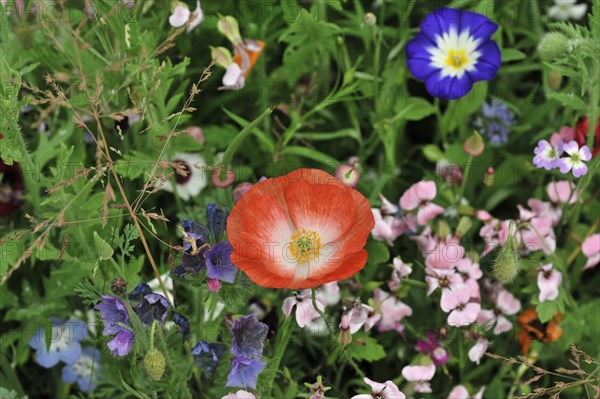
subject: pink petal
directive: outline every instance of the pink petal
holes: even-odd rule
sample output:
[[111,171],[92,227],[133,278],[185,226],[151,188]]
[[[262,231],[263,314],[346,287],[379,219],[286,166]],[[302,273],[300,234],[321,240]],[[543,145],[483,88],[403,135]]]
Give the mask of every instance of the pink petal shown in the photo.
[[480,360],[484,355],[488,348],[489,342],[484,338],[479,338],[474,346],[469,350],[468,355],[469,359],[476,364],[480,364]]
[[521,305],[520,301],[513,296],[509,291],[503,289],[498,295],[496,299],[496,307],[506,315],[513,315],[517,313],[521,309]]
[[578,195],[575,189],[575,185],[570,181],[559,181],[557,182],[552,182],[548,184],[546,190],[548,195],[550,199],[553,203],[558,203],[562,204],[567,202],[568,200],[570,205],[578,201]]
[[427,366],[405,366],[402,370],[402,374],[405,379],[412,382],[419,381],[430,381],[433,377],[437,368],[433,365],[429,365]]
[[470,399],[470,395],[467,389],[462,385],[458,385],[453,388],[448,397],[448,399]]
[[435,198],[437,194],[437,189],[434,181],[422,181],[417,183],[412,187],[414,187],[418,197],[423,201],[430,201]]
[[426,224],[431,220],[432,220],[437,216],[444,213],[444,208],[438,205],[431,203],[427,203],[419,208],[417,215],[417,222],[422,225]]
[[399,202],[402,209],[408,211],[416,209],[421,203],[421,199],[417,195],[416,190],[414,190],[414,185],[405,192],[403,194],[400,198]]
[[288,317],[291,313],[294,306],[296,305],[297,301],[295,297],[289,297],[285,299],[284,300],[282,310],[285,316]]

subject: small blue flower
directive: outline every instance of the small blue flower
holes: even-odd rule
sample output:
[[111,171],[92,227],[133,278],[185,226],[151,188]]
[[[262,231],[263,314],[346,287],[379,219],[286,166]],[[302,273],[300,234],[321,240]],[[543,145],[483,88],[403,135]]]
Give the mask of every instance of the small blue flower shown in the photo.
[[113,355],[122,357],[127,355],[132,349],[134,344],[135,334],[130,330],[126,328],[121,328],[120,330],[112,340],[107,343],[107,346],[110,350]]
[[164,325],[166,321],[168,311],[170,306],[166,298],[160,294],[153,293],[146,295],[135,309],[136,312],[145,326],[149,326],[156,320],[160,322]]
[[43,367],[50,368],[54,366],[60,361],[68,364],[74,362],[80,357],[82,349],[80,342],[87,337],[87,327],[85,323],[78,319],[70,319],[65,322],[52,317],[52,334],[50,347],[46,348],[46,341],[44,327],[39,328],[29,342],[30,347],[36,351],[35,358],[38,363]]
[[73,363],[65,365],[62,370],[62,378],[64,382],[71,384],[77,382],[80,389],[84,392],[94,391],[102,371],[102,368],[100,364],[100,352],[92,347],[87,347],[82,350],[81,356]]
[[141,301],[144,296],[148,294],[152,293],[152,289],[148,284],[144,282],[140,282],[132,291],[129,295],[128,298],[130,301],[137,302]]
[[213,240],[218,241],[225,230],[227,218],[229,213],[228,210],[222,208],[215,204],[207,204],[206,210],[207,226]]
[[473,123],[474,127],[478,129],[480,133],[487,136],[493,146],[499,146],[507,142],[511,128],[515,123],[515,114],[509,109],[507,105],[497,99],[493,99],[490,103],[484,102],[481,109],[481,114],[477,117]]
[[213,373],[216,369],[220,360],[225,352],[225,346],[221,343],[208,343],[204,341],[199,341],[192,349],[192,353],[196,364],[205,368],[209,373]]
[[101,295],[102,301],[93,308],[99,311],[104,325],[102,335],[107,336],[116,334],[123,328],[118,323],[128,324],[129,320],[129,316],[125,304],[118,298],[106,295]]
[[183,335],[183,339],[186,340],[188,337],[190,333],[190,323],[188,318],[184,316],[179,313],[174,311],[173,314],[173,320],[175,324],[180,328],[177,332]]
[[235,321],[231,331],[233,341],[231,351],[234,356],[243,356],[247,358],[260,358],[262,355],[264,342],[268,332],[268,326],[261,322],[259,322],[255,315],[249,315],[241,317]]
[[239,387],[256,389],[256,381],[259,374],[264,370],[266,363],[255,359],[250,359],[243,357],[235,357],[232,361],[230,373],[228,374],[228,378],[226,386],[231,387]]
[[229,283],[233,283],[238,269],[231,261],[230,257],[233,247],[229,241],[225,240],[217,243],[208,250],[203,253],[203,256],[206,262],[207,272],[207,276],[212,279],[217,279]]
[[491,80],[497,75],[501,62],[501,56],[499,46],[491,38],[492,34],[498,29],[498,25],[493,22],[483,15],[463,10],[440,8],[427,16],[420,26],[420,32],[406,45],[407,63],[408,69],[416,78],[424,81],[428,92],[433,96],[452,100],[465,96],[473,87],[474,82]]

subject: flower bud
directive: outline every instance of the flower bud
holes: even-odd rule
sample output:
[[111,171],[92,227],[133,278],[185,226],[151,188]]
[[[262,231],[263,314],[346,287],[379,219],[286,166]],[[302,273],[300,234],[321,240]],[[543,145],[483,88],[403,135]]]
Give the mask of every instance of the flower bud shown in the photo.
[[216,61],[214,62],[219,66],[226,69],[233,63],[233,58],[230,52],[227,48],[223,47],[211,47],[211,58]]
[[567,37],[563,34],[558,32],[551,32],[544,35],[539,44],[537,49],[542,59],[546,61],[552,61],[563,56],[569,52],[569,41]]
[[235,46],[243,43],[241,35],[239,31],[239,25],[237,20],[232,16],[224,16],[219,19],[217,26],[218,31],[228,38],[229,41]]
[[474,131],[472,135],[464,141],[464,151],[468,154],[472,156],[477,156],[481,154],[485,149],[485,145],[481,136],[478,132]]
[[192,138],[194,139],[201,144],[205,144],[205,137],[201,128],[197,126],[193,126],[187,129],[187,135]]
[[352,342],[352,336],[350,330],[349,317],[345,314],[344,314],[341,319],[340,325],[339,326],[340,330],[340,334],[338,340],[341,345],[346,346]]
[[377,21],[376,17],[373,13],[369,12],[364,15],[364,21],[367,26],[371,26],[372,27],[376,25]]
[[515,279],[519,272],[518,243],[512,231],[513,229],[513,222],[511,222],[507,240],[503,248],[501,248],[494,262],[493,269],[493,275],[498,281],[504,284],[510,283]]
[[472,222],[470,217],[466,216],[462,216],[459,221],[458,225],[456,229],[456,235],[459,239],[463,236],[469,231],[472,226]]
[[349,187],[354,188],[358,184],[360,177],[358,170],[348,165],[341,165],[336,168],[335,174],[336,178],[340,180],[343,184]]
[[123,278],[118,277],[114,279],[113,279],[111,283],[111,291],[116,295],[123,295],[127,292],[127,288],[128,284]]
[[221,284],[219,280],[217,279],[208,278],[207,281],[207,283],[209,291],[214,293],[219,291],[221,287]]
[[559,89],[561,85],[562,81],[562,74],[557,71],[553,70],[548,73],[548,83],[550,88],[555,91]]
[[219,188],[224,188],[228,187],[234,183],[236,175],[232,170],[228,169],[225,176],[225,180],[221,180],[221,167],[217,167],[211,176],[211,181],[213,185]]
[[160,351],[153,349],[148,352],[144,358],[144,365],[147,373],[150,378],[155,381],[160,381],[164,374],[166,366],[164,355]]
[[483,179],[483,183],[487,186],[491,186],[493,184],[495,177],[495,171],[493,167],[491,166],[489,166],[486,171],[486,173]]
[[244,194],[250,190],[251,187],[252,189],[253,184],[248,182],[244,182],[239,184],[233,189],[233,194],[232,192],[233,199],[236,203],[242,198]]

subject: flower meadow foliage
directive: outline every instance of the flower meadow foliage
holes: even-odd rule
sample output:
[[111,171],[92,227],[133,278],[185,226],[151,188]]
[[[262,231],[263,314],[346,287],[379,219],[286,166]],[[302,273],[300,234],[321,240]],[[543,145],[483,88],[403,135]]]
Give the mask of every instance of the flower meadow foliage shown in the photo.
[[523,1],[280,0],[0,0],[0,398],[89,398],[339,399],[600,397],[600,177],[600,1],[562,0]]

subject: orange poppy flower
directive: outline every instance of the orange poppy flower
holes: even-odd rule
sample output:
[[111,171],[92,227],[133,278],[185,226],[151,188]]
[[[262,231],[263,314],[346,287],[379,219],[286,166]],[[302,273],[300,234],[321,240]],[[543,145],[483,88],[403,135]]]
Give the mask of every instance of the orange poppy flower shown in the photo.
[[300,169],[281,177],[269,179],[254,185],[237,203],[230,213],[227,223],[227,235],[234,248],[230,259],[256,283],[264,287],[297,289],[313,287],[350,277],[362,269],[367,261],[367,251],[363,249],[369,234],[375,224],[368,201],[357,191],[347,187],[334,177],[320,170],[310,169]]
[[555,315],[553,319],[546,323],[542,323],[538,318],[538,314],[533,308],[529,308],[519,315],[517,319],[517,322],[520,328],[518,338],[522,348],[522,351],[526,356],[534,339],[543,342],[555,342],[562,336],[563,330],[558,324],[562,318],[562,314],[559,312]]

